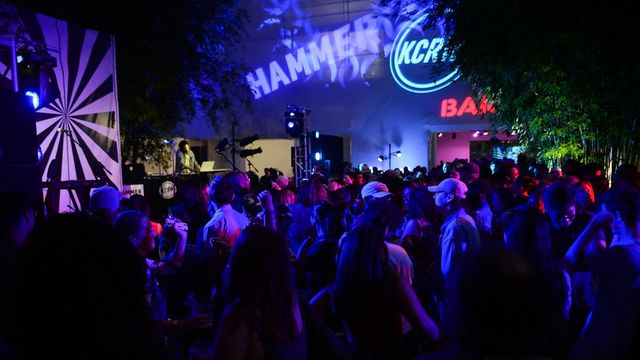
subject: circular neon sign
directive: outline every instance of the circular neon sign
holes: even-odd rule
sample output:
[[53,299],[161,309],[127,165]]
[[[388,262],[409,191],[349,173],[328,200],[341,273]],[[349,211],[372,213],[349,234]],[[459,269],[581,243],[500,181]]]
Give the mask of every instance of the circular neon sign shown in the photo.
[[443,89],[459,78],[460,74],[457,68],[452,68],[451,64],[453,56],[445,53],[443,49],[445,40],[444,36],[434,29],[423,30],[421,26],[427,15],[420,15],[412,19],[400,30],[393,43],[389,59],[391,73],[396,83],[405,90],[415,93],[429,93]]

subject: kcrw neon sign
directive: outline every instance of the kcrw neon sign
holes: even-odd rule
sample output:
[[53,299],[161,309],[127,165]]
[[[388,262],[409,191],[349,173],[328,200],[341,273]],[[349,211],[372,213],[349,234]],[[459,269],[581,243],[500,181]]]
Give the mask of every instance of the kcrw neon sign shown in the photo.
[[450,65],[454,59],[453,55],[447,54],[443,50],[445,39],[443,35],[435,29],[421,29],[427,15],[420,15],[412,19],[400,30],[393,43],[389,61],[391,73],[396,83],[405,90],[415,93],[428,93],[440,90],[448,86],[460,77],[459,70]]

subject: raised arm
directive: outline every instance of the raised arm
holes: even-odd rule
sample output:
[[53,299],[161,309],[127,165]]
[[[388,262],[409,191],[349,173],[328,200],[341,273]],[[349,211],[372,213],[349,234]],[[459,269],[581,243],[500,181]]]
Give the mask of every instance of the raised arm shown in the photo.
[[603,209],[595,215],[566,253],[564,259],[564,263],[569,271],[574,271],[582,259],[586,249],[591,245],[593,241],[599,241],[599,238],[595,236],[599,231],[610,225],[613,220],[613,215],[605,209]]

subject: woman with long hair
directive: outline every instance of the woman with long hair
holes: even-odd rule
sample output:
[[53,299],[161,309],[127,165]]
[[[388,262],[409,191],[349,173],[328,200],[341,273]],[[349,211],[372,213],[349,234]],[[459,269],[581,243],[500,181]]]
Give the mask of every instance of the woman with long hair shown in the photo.
[[407,319],[427,343],[438,340],[439,336],[439,329],[432,319],[425,312],[412,288],[389,263],[387,247],[384,240],[384,231],[373,225],[360,225],[349,233],[344,241],[338,261],[338,268],[333,291],[333,297],[336,314],[341,318],[346,329],[349,342],[357,358],[403,358],[407,357],[402,344],[402,328],[401,315]]
[[214,357],[222,359],[250,359],[254,358],[277,359],[306,359],[308,351],[301,302],[295,292],[290,261],[290,254],[285,239],[276,232],[263,226],[251,225],[245,229],[237,240],[232,250],[228,266],[224,274],[223,287],[223,294],[227,304],[223,312],[214,347]]

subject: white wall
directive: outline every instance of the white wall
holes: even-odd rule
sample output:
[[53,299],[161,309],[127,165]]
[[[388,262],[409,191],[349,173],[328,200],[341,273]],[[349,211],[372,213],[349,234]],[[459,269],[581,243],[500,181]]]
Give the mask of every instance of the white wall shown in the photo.
[[[283,172],[285,176],[291,177],[293,174],[291,166],[291,148],[294,143],[292,139],[261,139],[255,141],[245,149],[253,149],[261,147],[264,152],[247,158],[257,168],[259,177],[264,175],[264,168],[270,167],[275,168]],[[245,169],[249,170],[248,164],[245,164]],[[254,171],[256,169],[250,168]]]

